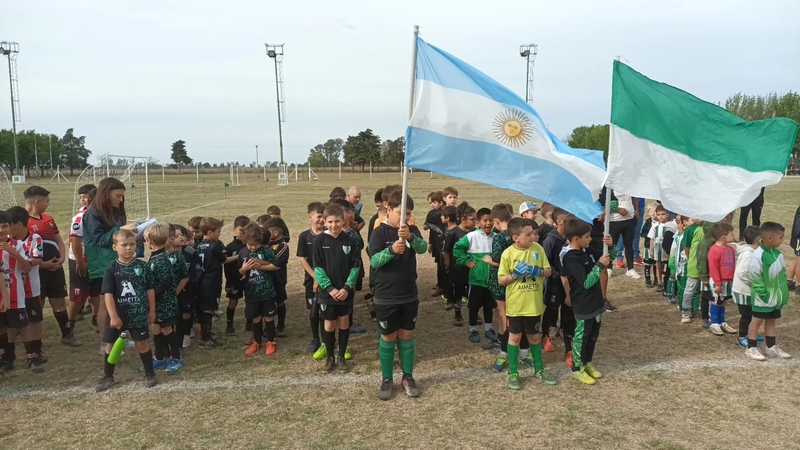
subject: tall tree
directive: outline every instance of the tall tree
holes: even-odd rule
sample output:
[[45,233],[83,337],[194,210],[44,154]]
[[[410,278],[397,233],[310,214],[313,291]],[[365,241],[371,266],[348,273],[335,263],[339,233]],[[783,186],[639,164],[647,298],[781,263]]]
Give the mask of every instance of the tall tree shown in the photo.
[[373,163],[373,164],[381,162],[381,141],[379,136],[374,134],[372,130],[368,128],[354,136],[349,136],[343,147],[343,151],[345,162],[353,166],[353,171],[357,165],[364,171],[366,164]]
[[338,166],[344,145],[344,141],[340,138],[333,139],[328,139],[321,147],[324,158],[327,166],[332,167]]
[[323,152],[323,144],[319,144],[311,149],[307,162],[310,166],[316,167],[329,166]]
[[180,174],[181,172],[181,168],[185,165],[190,165],[194,162],[188,155],[185,141],[179,140],[172,144],[171,149],[171,158],[175,163],[178,168]]
[[70,175],[74,175],[73,171],[77,168],[82,169],[87,166],[87,161],[92,152],[85,147],[86,136],[75,136],[73,128],[69,128],[58,144],[64,149],[60,159],[62,164],[70,169]]
[[404,161],[405,145],[405,139],[403,135],[395,140],[387,140],[382,143],[382,160],[384,164],[395,165],[402,163]]
[[605,125],[600,125],[582,126],[575,128],[565,140],[568,145],[573,148],[578,148],[603,151],[607,161],[609,140],[609,125]]

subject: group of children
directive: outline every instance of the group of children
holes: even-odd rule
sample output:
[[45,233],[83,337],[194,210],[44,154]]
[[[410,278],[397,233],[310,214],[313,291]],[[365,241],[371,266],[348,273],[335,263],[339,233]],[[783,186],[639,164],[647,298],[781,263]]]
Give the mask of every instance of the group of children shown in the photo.
[[[741,231],[740,239],[736,242],[731,214],[717,224],[681,215],[671,216],[661,204],[654,204],[649,209],[650,218],[643,224],[645,285],[661,293],[670,303],[677,303],[681,323],[691,323],[693,319],[701,318],[703,327],[715,335],[738,334],[737,342],[746,349],[746,356],[762,362],[766,355],[771,357],[790,358],[776,343],[775,319],[780,318],[782,308],[786,305],[793,284],[791,278],[798,276],[796,259],[788,272],[785,260],[778,248],[784,240],[785,228],[776,222],[766,222],[758,226],[750,226]],[[726,323],[726,307],[730,299],[736,304],[740,315],[738,330]],[[795,223],[792,233],[792,245],[797,246],[800,223]],[[767,341],[763,354],[758,347],[758,341]],[[764,336],[758,333],[764,323]],[[800,251],[795,250],[795,255],[799,257]]]
[[[401,186],[392,185],[375,192],[376,211],[367,224],[360,216],[363,208],[359,188],[335,188],[327,201],[307,205],[309,228],[299,235],[296,255],[304,271],[304,285],[312,338],[307,350],[324,363],[323,371],[350,371],[349,334],[366,331],[353,318],[353,305],[365,274],[362,250],[369,255],[369,292],[363,297],[378,331],[382,380],[378,398],[392,397],[395,348],[400,354],[403,390],[412,397],[421,394],[413,378],[415,344],[413,337],[419,303],[416,254],[431,253],[438,269],[432,296],[443,296],[446,310],[454,310],[453,325],[463,327],[462,302],[468,307],[468,341],[481,343],[480,324],[489,349],[498,353],[492,368],[499,373],[508,368],[508,388],[520,390],[519,363],[534,368],[534,377],[548,385],[557,383],[542,363],[542,352],[555,351],[554,340],[560,334],[565,342],[564,357],[576,380],[591,385],[602,376],[592,362],[604,311],[613,310],[605,295],[611,268],[609,255],[603,255],[603,244],[611,246],[611,237],[596,233],[598,223],[589,224],[552,205],[523,202],[516,211],[507,203],[477,210],[465,202],[458,204],[458,191],[451,186],[427,196],[430,207],[423,226],[431,232],[426,243],[412,216],[414,201],[407,196],[404,212]],[[0,213],[0,236],[5,283],[0,283],[0,374],[13,369],[17,339],[24,344],[29,369],[41,373],[48,358],[41,346],[43,297],[49,297],[66,346],[81,346],[72,332],[87,299],[92,304],[92,327],[103,336],[104,376],[96,390],[105,391],[114,384],[114,366],[107,358],[124,329],[140,356],[147,387],[156,385],[155,371],[177,372],[183,367],[184,348],[190,346],[198,324],[200,348],[214,348],[221,338],[211,330],[223,291],[228,300],[225,335],[235,335],[234,318],[238,302],[244,297],[246,326],[252,333],[244,354],[276,354],[278,338],[285,337],[289,231],[276,205],[254,221],[243,215],[233,221],[233,240],[225,247],[220,241],[223,221],[210,217],[192,217],[187,227],[157,222],[142,233],[151,254],[146,263],[137,252],[137,234],[128,226],[112,234],[117,260],[105,270],[101,286],[95,289],[86,277],[82,216],[97,190],[90,184],[79,189],[82,206],[71,222],[69,257],[71,303],[67,309],[62,255],[66,253],[53,218],[46,214],[50,193],[36,185],[25,191],[26,206]],[[791,357],[776,344],[775,321],[789,298],[786,262],[777,247],[783,242],[784,228],[772,221],[744,230],[741,243],[735,244],[730,220],[712,224],[679,215],[673,218],[660,204],[653,206],[642,231],[645,238],[645,283],[679,306],[684,324],[699,316],[713,334],[737,333],[725,320],[725,305],[732,298],[740,312],[739,341],[750,358]],[[762,321],[767,349],[762,354],[758,347]],[[106,323],[98,323],[98,310],[107,310]],[[542,226],[535,221],[538,212],[544,216]],[[367,226],[366,245],[360,233]]]

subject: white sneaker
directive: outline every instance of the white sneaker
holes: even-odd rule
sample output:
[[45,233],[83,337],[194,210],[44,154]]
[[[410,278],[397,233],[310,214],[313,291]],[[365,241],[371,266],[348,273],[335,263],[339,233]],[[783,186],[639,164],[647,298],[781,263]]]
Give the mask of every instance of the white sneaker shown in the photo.
[[641,277],[635,269],[631,269],[626,272],[626,276],[630,277],[634,279],[641,279]]
[[746,349],[745,354],[748,357],[756,361],[765,361],[766,359],[764,355],[761,352],[758,347],[750,347]]
[[549,330],[548,337],[552,340],[557,338],[557,334],[559,329],[556,327],[550,327]]
[[101,342],[99,349],[99,354],[104,356],[105,354],[105,345],[102,343]]
[[737,330],[732,327],[725,322],[724,321],[721,325],[721,328],[723,332],[731,334],[737,333]]
[[687,311],[683,311],[681,317],[681,323],[691,323],[691,316],[689,312]]
[[609,268],[608,267],[607,272],[609,277],[611,277],[613,274],[613,269]]
[[790,359],[792,356],[781,349],[776,345],[766,348],[764,353],[769,357],[774,358]]
[[183,344],[182,346],[183,348],[187,348],[191,346],[191,338],[188,336],[184,336],[183,340]]
[[717,336],[721,336],[724,335],[724,334],[719,324],[711,324],[709,328],[709,331],[713,334]]

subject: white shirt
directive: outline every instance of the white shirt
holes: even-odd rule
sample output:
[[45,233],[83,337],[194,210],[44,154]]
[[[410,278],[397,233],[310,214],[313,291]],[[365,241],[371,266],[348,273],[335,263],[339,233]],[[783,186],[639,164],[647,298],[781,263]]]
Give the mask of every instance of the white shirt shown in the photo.
[[634,214],[635,214],[633,202],[632,197],[627,195],[615,193],[618,203],[618,208],[623,208],[627,210],[627,214],[623,216],[617,212],[612,212],[610,216],[610,222],[618,222],[636,218]]

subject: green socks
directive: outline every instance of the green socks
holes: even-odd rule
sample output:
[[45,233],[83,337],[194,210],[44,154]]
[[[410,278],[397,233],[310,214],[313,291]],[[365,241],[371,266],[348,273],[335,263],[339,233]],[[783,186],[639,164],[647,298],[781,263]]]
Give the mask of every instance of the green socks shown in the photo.
[[541,342],[536,344],[531,344],[530,349],[532,353],[534,362],[534,366],[536,373],[543,369],[542,352]]
[[520,349],[518,345],[514,345],[508,344],[507,349],[509,369],[509,374],[518,374],[518,366]]
[[394,354],[395,346],[395,342],[387,342],[381,338],[379,338],[379,354],[382,376],[383,379],[392,379],[393,377]]
[[413,338],[408,340],[398,340],[399,344],[399,353],[403,374],[413,374],[414,365],[415,343]]

